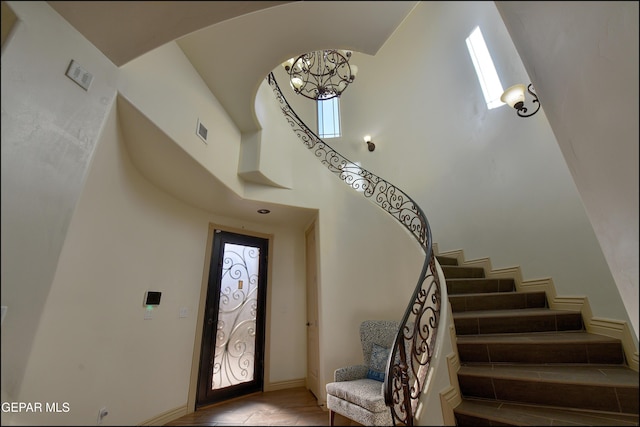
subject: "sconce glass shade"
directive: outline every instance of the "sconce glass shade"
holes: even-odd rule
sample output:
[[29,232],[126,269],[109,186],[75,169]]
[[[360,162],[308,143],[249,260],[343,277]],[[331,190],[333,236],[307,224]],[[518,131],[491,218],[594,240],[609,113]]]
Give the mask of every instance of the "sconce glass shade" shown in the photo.
[[367,135],[363,137],[364,140],[367,145],[369,151],[371,151],[371,152],[375,150],[375,145],[372,141],[371,143],[371,136],[369,135]]
[[516,104],[520,103],[520,106],[522,106],[524,102],[525,97],[524,93],[526,89],[525,84],[517,84],[513,86],[504,91],[504,92],[500,98],[501,101],[507,104],[511,107],[517,109]]

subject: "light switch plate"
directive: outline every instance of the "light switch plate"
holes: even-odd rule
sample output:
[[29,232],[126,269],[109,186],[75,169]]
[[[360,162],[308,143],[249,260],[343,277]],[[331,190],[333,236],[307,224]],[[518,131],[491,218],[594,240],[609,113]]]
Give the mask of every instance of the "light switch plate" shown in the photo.
[[86,91],[88,91],[93,78],[92,74],[87,71],[78,64],[75,60],[71,60],[68,68],[66,74],[69,78],[75,82]]

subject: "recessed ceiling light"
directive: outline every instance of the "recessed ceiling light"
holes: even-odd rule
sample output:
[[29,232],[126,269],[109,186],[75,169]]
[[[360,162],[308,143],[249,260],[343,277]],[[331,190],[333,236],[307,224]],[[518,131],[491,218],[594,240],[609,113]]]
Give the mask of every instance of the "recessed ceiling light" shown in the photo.
[[270,210],[268,209],[259,209],[257,212],[260,214],[266,214],[270,213]]

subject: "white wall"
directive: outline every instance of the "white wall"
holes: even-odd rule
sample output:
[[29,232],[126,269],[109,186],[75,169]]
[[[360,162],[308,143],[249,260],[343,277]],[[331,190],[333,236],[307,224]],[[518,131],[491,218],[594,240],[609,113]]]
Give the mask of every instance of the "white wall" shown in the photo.
[[[99,408],[106,406],[111,410],[105,424],[134,424],[186,404],[195,335],[196,313],[202,278],[209,222],[274,235],[270,320],[275,333],[270,336],[271,362],[265,380],[276,383],[305,377],[305,348],[304,234],[288,226],[268,226],[214,216],[185,205],[149,184],[130,164],[118,132],[114,102],[117,70],[43,2],[12,5],[23,21],[2,55],[2,174],[3,265],[2,304],[10,307],[2,328],[2,401],[69,403],[69,413],[3,414],[3,424],[94,425]],[[72,57],[94,74],[94,81],[88,93],[63,75]],[[148,289],[163,290],[163,302],[150,321],[143,321],[142,297]],[[85,186],[85,175],[97,145],[101,146],[96,154]],[[178,308],[187,307],[191,316],[179,320]],[[240,139],[236,129],[228,126],[228,132]]]
[[542,103],[549,114],[549,120],[565,160],[577,187],[629,315],[637,339],[639,331],[638,290],[639,286],[638,225],[639,217],[638,156],[638,57],[639,47],[638,2],[616,1],[592,2],[497,2],[498,8],[534,82]]
[[[110,412],[105,424],[135,424],[186,405],[194,343],[201,339],[194,334],[209,222],[274,235],[269,338],[270,363],[266,380],[273,383],[297,380],[306,375],[304,260],[304,232],[288,225],[268,226],[214,215],[182,203],[149,182],[132,166],[119,125],[115,100],[115,87],[165,133],[230,187],[275,202],[298,200],[298,204],[320,208],[319,226],[321,349],[321,378],[331,382],[334,369],[362,356],[357,332],[360,322],[368,318],[401,318],[423,262],[416,244],[408,233],[398,233],[396,221],[347,188],[339,179],[326,173],[311,153],[291,135],[295,190],[242,184],[236,175],[241,137],[215,99],[202,90],[201,82],[171,43],[117,71],[43,3],[15,7],[25,23],[3,55],[3,89],[11,82],[4,70],[17,81],[30,70],[49,70],[55,67],[47,62],[68,44],[69,54],[95,74],[94,86],[87,94],[63,75],[67,60],[61,60],[61,73],[42,79],[40,85],[16,85],[3,92],[3,155],[3,163],[15,162],[23,167],[3,169],[3,222],[13,229],[24,219],[21,234],[3,233],[3,247],[20,248],[37,236],[41,226],[47,240],[58,233],[61,250],[38,260],[52,265],[48,276],[41,277],[42,289],[22,285],[29,276],[25,270],[11,274],[3,270],[3,304],[9,305],[9,314],[3,325],[3,401],[69,403],[69,413],[12,414],[2,418],[8,424],[94,424],[99,409],[106,405]],[[72,200],[59,208],[70,224],[68,233],[48,217],[25,220],[25,212],[45,210],[49,201],[36,199],[43,180],[31,178],[46,166],[21,152],[7,151],[20,146],[22,134],[39,130],[48,121],[70,121],[64,114],[36,96],[40,93],[60,89],[55,96],[59,103],[79,103],[72,91],[80,91],[80,101],[98,101],[102,113],[93,117],[94,137],[89,153],[97,146],[91,165],[88,153],[76,167],[83,172],[90,166],[87,182],[75,173],[62,184],[51,181],[45,190],[69,193]],[[218,143],[210,154],[195,143],[191,115],[204,109]],[[144,320],[141,300],[146,290],[162,290],[164,299],[151,320]],[[29,101],[25,108],[32,112],[26,130],[19,129],[23,115],[9,115],[22,98]],[[32,141],[39,156],[52,157],[46,138]],[[21,177],[34,187],[31,193],[17,194],[13,185]],[[84,48],[104,62],[95,64],[77,56]],[[20,260],[13,251],[3,251],[3,263]],[[185,319],[177,317],[180,307],[187,307],[191,316]],[[25,347],[11,345],[20,337],[29,338]],[[34,295],[41,300],[36,304],[29,298]],[[153,73],[174,67],[174,71]],[[287,128],[279,116],[278,125]],[[271,129],[273,136],[283,132]]]
[[[399,232],[395,220],[328,174],[299,141],[291,138],[291,190],[244,183],[237,176],[241,136],[215,98],[209,94],[172,43],[118,70],[42,2],[10,3],[23,21],[2,56],[2,304],[10,307],[2,329],[2,400],[68,400],[72,410],[67,414],[3,417],[3,423],[94,424],[98,409],[106,404],[111,410],[107,423],[134,424],[186,404],[196,318],[178,319],[178,308],[197,306],[203,268],[208,223],[214,222],[274,235],[270,382],[294,380],[305,376],[303,231],[222,218],[179,202],[144,179],[128,161],[113,106],[116,87],[169,137],[231,188],[247,197],[319,209],[319,305],[322,384],[332,380],[334,369],[362,359],[357,326],[367,318],[400,319],[423,262],[411,235]],[[422,2],[376,56],[358,55],[354,59],[361,73],[343,97],[344,137],[330,144],[350,159],[395,184],[416,199],[428,217],[441,251],[464,248],[467,258],[490,257],[495,268],[521,265],[526,279],[552,276],[560,295],[588,294],[596,316],[623,319],[624,307],[544,113],[523,121],[506,108],[487,111],[463,40],[479,22],[502,77],[516,82],[528,79],[492,2]],[[195,145],[192,115],[204,109],[214,122],[222,143],[211,149]],[[95,74],[92,90],[86,93],[63,75],[72,57]],[[166,298],[152,321],[143,321],[141,299],[145,290],[160,284]],[[361,135],[371,134],[378,149],[368,153]],[[85,175],[98,140],[99,145],[85,186]],[[394,64],[407,64],[398,80]]]
[[[398,186],[414,198],[426,213],[441,251],[463,249],[467,259],[490,258],[494,268],[521,266],[524,279],[552,278],[559,295],[588,297],[595,316],[630,321],[567,165],[542,108],[534,117],[520,119],[508,105],[488,111],[464,40],[476,26],[480,26],[504,87],[530,80],[493,2],[421,2],[375,56],[355,54],[352,62],[359,67],[358,77],[341,98],[343,137],[330,144],[347,157]],[[361,137],[370,133],[377,149],[369,153]]]
[[[268,227],[211,215],[183,204],[152,185],[135,170],[128,158],[116,122],[115,108],[107,122],[84,190],[75,213],[29,360],[27,372],[17,401],[69,401],[71,412],[57,416],[44,414],[21,417],[27,423],[92,424],[101,406],[109,408],[108,424],[127,424],[138,423],[185,404],[188,393],[194,342],[201,340],[195,333],[203,270],[208,264],[205,254],[209,222],[274,235],[274,249],[270,261],[272,265],[270,320],[275,331],[280,331],[283,324],[304,324],[304,271],[299,268],[301,247],[304,243],[300,230]],[[297,334],[290,328],[287,334],[275,333],[270,335],[269,345],[272,365],[267,368],[267,381],[276,382],[302,378],[305,374],[305,349],[304,328],[300,327]],[[153,320],[144,320],[143,294],[148,290],[163,291],[161,305],[153,310]],[[185,306],[190,314],[187,318],[179,318],[178,313]]]
[[[18,398],[28,359],[51,287],[61,250],[76,202],[81,191],[100,131],[115,94],[116,69],[104,56],[47,6],[39,2],[10,2],[20,21],[2,52],[1,90],[2,94],[2,215],[2,304],[9,308],[2,326],[2,385],[3,401]],[[64,74],[72,58],[95,75],[90,92],[86,92]]]
[[[154,123],[161,124],[160,129],[188,154],[210,171],[216,171],[216,177],[237,193],[242,194],[242,179],[236,174],[240,149],[240,133],[222,106],[209,90],[175,42],[170,42],[122,66],[119,76],[118,89],[122,95]],[[196,135],[195,131],[198,118],[209,130],[206,145]]]

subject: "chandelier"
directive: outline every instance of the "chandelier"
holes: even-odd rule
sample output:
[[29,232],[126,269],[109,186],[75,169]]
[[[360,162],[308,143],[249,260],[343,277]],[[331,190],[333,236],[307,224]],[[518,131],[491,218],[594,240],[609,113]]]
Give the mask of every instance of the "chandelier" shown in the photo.
[[291,86],[296,93],[314,100],[325,100],[340,96],[349,84],[353,82],[357,73],[357,66],[348,64],[352,52],[344,50],[321,50],[303,54],[296,58],[291,58],[282,64],[285,70],[289,73]]

